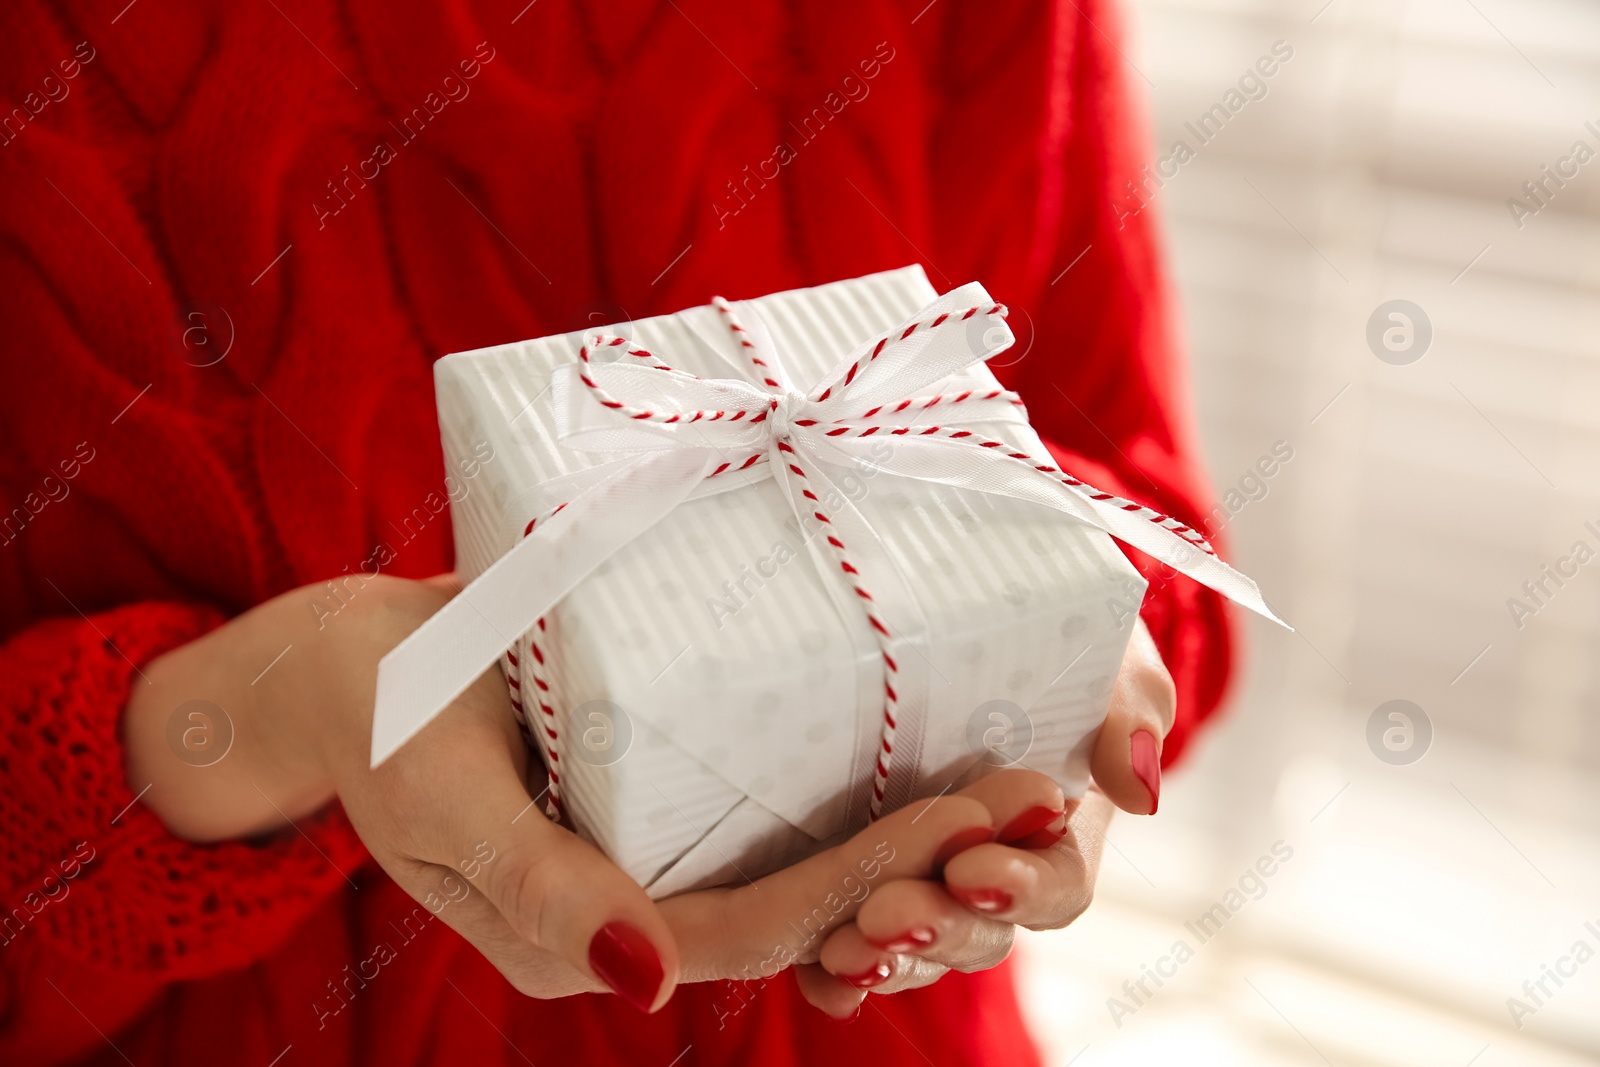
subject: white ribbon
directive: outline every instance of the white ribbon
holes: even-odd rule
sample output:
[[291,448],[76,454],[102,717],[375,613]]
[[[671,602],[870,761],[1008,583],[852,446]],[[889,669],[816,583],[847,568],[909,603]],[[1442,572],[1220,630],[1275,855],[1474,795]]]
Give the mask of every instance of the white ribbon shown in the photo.
[[[898,411],[901,400],[926,397],[931,386],[1010,347],[1015,339],[983,286],[973,282],[941,297],[882,338],[875,337],[853,352],[809,395],[795,390],[758,318],[746,335],[777,386],[771,389],[736,379],[702,379],[635,356],[636,347],[603,335],[590,346],[591,361],[559,368],[552,381],[556,435],[567,448],[625,454],[618,459],[535,487],[545,509],[560,507],[386,656],[379,665],[372,745],[374,767],[390,756],[460,694],[599,565],[687,500],[732,489],[775,474],[798,518],[814,511],[778,446],[785,443],[808,472],[854,463],[889,474],[1043,504],[1135,546],[1256,613],[1284,625],[1265,603],[1254,582],[1173,529],[1178,523],[1049,472],[1048,459],[1022,460],[1009,448],[981,447],[974,441],[995,439],[974,426],[1022,421],[1010,399],[973,397],[931,411],[949,414],[932,433],[918,402]],[[915,639],[922,631],[912,597],[874,549],[879,537],[848,505],[830,516],[866,572],[863,581],[899,608],[896,639]]]

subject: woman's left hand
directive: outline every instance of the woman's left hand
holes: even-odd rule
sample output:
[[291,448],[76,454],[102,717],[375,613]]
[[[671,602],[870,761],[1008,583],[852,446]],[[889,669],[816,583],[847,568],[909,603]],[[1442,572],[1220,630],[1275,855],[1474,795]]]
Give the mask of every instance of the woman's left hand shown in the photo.
[[1174,685],[1142,620],[1136,626],[1091,757],[1094,784],[1081,800],[1068,801],[1048,775],[1018,768],[989,775],[963,792],[986,803],[999,830],[994,842],[969,848],[948,861],[941,881],[910,880],[878,886],[862,904],[854,922],[830,934],[817,963],[797,967],[799,985],[807,1000],[831,1016],[845,1019],[857,1011],[868,992],[888,993],[931,984],[951,969],[968,972],[991,968],[1009,956],[1017,925],[1036,930],[1058,929],[1073,922],[1091,902],[1106,830],[1115,806],[1134,814],[1154,814],[1159,799],[1160,749],[1174,719]]

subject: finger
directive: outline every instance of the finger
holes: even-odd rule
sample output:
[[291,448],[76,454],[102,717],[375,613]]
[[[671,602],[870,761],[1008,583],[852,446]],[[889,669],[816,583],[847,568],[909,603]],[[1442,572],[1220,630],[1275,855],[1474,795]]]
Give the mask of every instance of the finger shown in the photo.
[[1074,807],[1067,821],[1066,834],[1051,847],[1040,850],[1027,850],[995,844],[980,846],[958,855],[945,869],[945,886],[950,896],[974,912],[988,918],[1038,929],[1057,929],[1070,923],[1085,911],[1091,901],[1113,805],[1100,790],[1093,788]]
[[838,1021],[848,1021],[854,1018],[859,1011],[868,991],[845,983],[832,976],[817,963],[798,964],[794,969],[797,986],[804,998],[816,1008]]
[[[822,947],[818,962],[822,968],[837,980],[855,989],[868,990],[882,985],[895,975],[900,956],[870,944],[863,935],[857,923],[849,923],[832,932]],[[928,883],[906,881],[907,885]]]
[[497,674],[489,673],[375,773],[382,795],[405,832],[412,857],[450,869],[466,864],[477,873],[474,883],[517,937],[568,962],[576,970],[610,989],[641,1010],[654,1011],[667,1001],[678,979],[678,952],[669,926],[643,890],[598,849],[542,817],[521,781],[525,751]]
[[[877,992],[892,992],[933,982],[948,969],[971,971],[991,968],[1007,957],[1014,941],[1014,925],[979,913],[957,901],[935,883],[918,880],[903,880],[880,887],[861,907],[854,928],[847,926],[831,935],[823,950],[822,964],[846,986],[865,985]],[[1067,804],[1058,785],[1046,775],[1021,768],[990,774],[954,796],[983,803],[1005,839],[1022,847],[1045,848],[1059,840],[1067,831]]]
[[996,841],[1026,848],[1044,848],[1059,840],[1066,830],[1066,800],[1058,784],[1046,774],[1022,768],[1010,768],[989,773],[955,795],[979,800],[987,807],[997,827]]
[[847,841],[749,885],[689,894],[662,902],[661,906],[686,953],[681,981],[694,981],[733,976],[765,978],[792,964],[814,962],[828,932],[852,921],[862,900],[888,883],[909,878],[927,878],[959,850],[993,839],[992,820],[985,805],[968,797],[948,796],[931,803],[915,803],[875,822]]
[[394,928],[402,941],[407,941],[435,918],[455,930],[492,964],[518,991],[530,997],[553,998],[580,992],[606,992],[608,987],[550,951],[533,946],[513,931],[506,919],[482,892],[463,887],[462,875],[439,865],[412,860],[382,862],[387,874],[418,902],[417,907],[400,919]]
[[[950,971],[947,966],[913,956],[898,956],[885,963],[843,963],[847,973],[840,975],[831,973],[824,962],[803,964],[796,967],[797,982],[808,1001],[834,1018],[844,1020],[853,1018],[865,996],[871,994],[890,994],[933,984]],[[831,952],[844,961],[855,957],[870,960],[883,954],[862,942],[854,924],[847,924],[830,935],[829,946],[824,948],[824,957]],[[849,966],[866,966],[871,969],[853,978],[848,972]],[[844,948],[845,943],[851,943],[854,947]]]
[[950,969],[968,972],[992,968],[1008,956],[1014,940],[1014,924],[985,916],[961,904],[940,884],[910,879],[883,887],[865,901],[853,927],[860,944],[846,936],[851,928],[839,931],[824,947],[822,964],[840,977],[866,974],[876,961],[868,958],[869,953],[903,960],[914,957]]
[[1091,770],[1095,781],[1120,808],[1135,814],[1155,814],[1159,803],[1161,742],[1171,727],[1175,706],[1175,687],[1142,620],[1135,627],[1114,688],[1108,713],[1091,754]]
[[905,956],[900,959],[894,976],[884,984],[867,991],[869,995],[888,995],[933,984],[949,972],[950,967],[914,956]]

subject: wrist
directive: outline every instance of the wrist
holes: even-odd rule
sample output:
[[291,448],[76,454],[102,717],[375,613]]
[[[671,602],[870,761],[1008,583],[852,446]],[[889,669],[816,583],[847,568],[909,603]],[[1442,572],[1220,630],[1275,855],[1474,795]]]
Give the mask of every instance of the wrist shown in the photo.
[[[151,786],[144,800],[177,836],[204,842],[270,831],[310,814],[333,798],[339,784],[365,776],[369,765],[372,705],[379,659],[449,599],[450,589],[438,584],[380,577],[365,579],[335,615],[315,609],[327,601],[324,585],[302,587],[265,602],[205,636],[157,659],[144,670],[149,684],[136,686],[126,710],[127,768],[133,791]],[[198,759],[173,740],[172,719],[191,701],[201,701],[232,738],[226,752],[213,762]]]
[[135,684],[125,710],[124,733],[129,784],[155,813],[176,836],[196,841],[212,841],[269,832],[314,811],[333,796],[331,779],[320,764],[317,741],[299,726],[299,719],[317,692],[307,670],[314,629],[302,626],[298,614],[305,610],[290,593],[252,609],[199,639],[163,655],[143,668],[144,684]]

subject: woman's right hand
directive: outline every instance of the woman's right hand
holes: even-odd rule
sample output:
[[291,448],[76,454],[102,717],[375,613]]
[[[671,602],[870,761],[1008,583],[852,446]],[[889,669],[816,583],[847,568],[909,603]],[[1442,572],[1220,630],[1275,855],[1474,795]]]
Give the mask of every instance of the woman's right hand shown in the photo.
[[[372,704],[378,660],[454,594],[449,580],[411,581],[386,577],[347,582],[343,600],[331,600],[326,586],[305,587],[264,603],[207,635],[150,663],[129,704],[126,723],[129,780],[135,791],[152,784],[144,800],[179,837],[209,841],[279,830],[337,797],[373,857],[400,886],[468,940],[523,993],[544,998],[611,989],[645,1011],[660,1008],[680,981],[763,979],[790,964],[815,962],[829,931],[851,921],[867,892],[891,881],[934,877],[953,851],[993,838],[989,808],[957,793],[889,815],[845,843],[749,885],[684,894],[658,904],[600,851],[537,812],[525,784],[527,754],[498,671],[489,671],[380,768],[369,767]],[[234,724],[233,746],[223,759],[198,767],[169,745],[169,721],[180,706],[197,699],[218,705]],[[798,945],[795,931],[815,917],[816,935]]]

